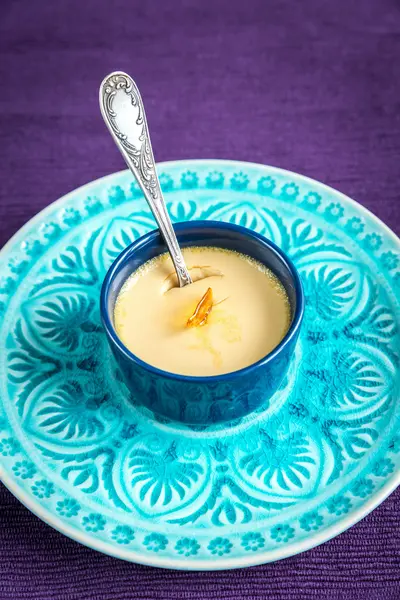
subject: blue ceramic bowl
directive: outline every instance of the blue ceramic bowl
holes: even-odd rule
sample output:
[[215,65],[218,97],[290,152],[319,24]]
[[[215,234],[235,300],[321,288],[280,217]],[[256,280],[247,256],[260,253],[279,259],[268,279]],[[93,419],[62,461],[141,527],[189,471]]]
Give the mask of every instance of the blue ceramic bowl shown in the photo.
[[175,230],[181,247],[194,246],[212,246],[235,250],[255,258],[273,271],[284,285],[288,294],[292,311],[292,322],[286,336],[272,352],[252,365],[237,371],[222,375],[206,377],[196,377],[180,375],[161,370],[143,361],[126,348],[116,333],[113,323],[113,314],[115,302],[121,287],[130,274],[147,261],[166,251],[166,247],[158,230],[148,233],[126,248],[113,263],[106,275],[101,292],[100,310],[109,343],[135,401],[150,409],[159,417],[175,420],[194,425],[209,425],[242,417],[264,405],[279,387],[287,371],[299,333],[304,307],[304,298],[301,282],[297,271],[290,259],[273,243],[262,236],[243,227],[228,223],[208,221],[196,221],[177,224]]

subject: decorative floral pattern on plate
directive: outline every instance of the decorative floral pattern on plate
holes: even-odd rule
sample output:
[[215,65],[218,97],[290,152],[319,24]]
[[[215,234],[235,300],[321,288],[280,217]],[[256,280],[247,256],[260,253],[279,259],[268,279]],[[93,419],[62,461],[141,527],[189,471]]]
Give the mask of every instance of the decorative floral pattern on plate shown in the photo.
[[[126,171],[92,183],[51,206],[19,232],[2,251],[3,267],[0,288],[1,333],[0,380],[0,450],[2,478],[14,493],[41,517],[88,545],[124,558],[161,566],[208,569],[250,565],[288,556],[338,533],[363,516],[398,484],[400,457],[399,418],[399,319],[400,243],[376,218],[336,191],[292,173],[258,165],[211,160],[168,163],[161,166],[161,182],[173,221],[201,219],[227,220],[256,230],[280,245],[294,259],[303,280],[306,296],[306,315],[296,355],[283,386],[263,408],[243,419],[212,427],[190,427],[154,419],[151,413],[135,404],[135,395],[128,392],[107,347],[98,312],[99,291],[106,270],[121,250],[155,225],[137,185]],[[198,389],[194,386],[186,407],[195,414]],[[168,392],[171,403],[175,393],[172,383]],[[143,392],[144,380],[136,383]]]

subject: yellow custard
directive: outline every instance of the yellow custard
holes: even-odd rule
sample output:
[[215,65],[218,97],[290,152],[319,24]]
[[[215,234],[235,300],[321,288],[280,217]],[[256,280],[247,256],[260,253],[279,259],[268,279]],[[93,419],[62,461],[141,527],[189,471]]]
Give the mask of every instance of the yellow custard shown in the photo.
[[[283,286],[276,276],[262,264],[247,256],[233,251],[211,247],[190,247],[183,250],[186,265],[197,277],[210,275],[182,288],[172,287],[176,282],[173,265],[168,254],[164,254],[148,262],[131,275],[123,285],[117,298],[114,311],[114,325],[118,335],[126,347],[142,360],[160,369],[179,374],[195,376],[212,376],[239,370],[263,358],[277,346],[289,329],[291,317],[289,299]],[[187,323],[209,287],[212,291],[213,304],[205,323],[197,327],[188,327]]]

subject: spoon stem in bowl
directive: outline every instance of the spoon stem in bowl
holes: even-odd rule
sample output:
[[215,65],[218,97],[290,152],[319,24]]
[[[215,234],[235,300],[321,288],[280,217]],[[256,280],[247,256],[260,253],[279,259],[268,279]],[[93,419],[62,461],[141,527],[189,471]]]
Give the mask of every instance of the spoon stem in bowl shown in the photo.
[[143,192],[165,241],[176,271],[178,282],[180,287],[190,284],[192,280],[188,271],[171,222],[162,193],[156,170],[142,98],[135,83],[130,76],[122,72],[113,72],[104,79],[100,87],[99,94],[100,109],[104,120],[115,142]]

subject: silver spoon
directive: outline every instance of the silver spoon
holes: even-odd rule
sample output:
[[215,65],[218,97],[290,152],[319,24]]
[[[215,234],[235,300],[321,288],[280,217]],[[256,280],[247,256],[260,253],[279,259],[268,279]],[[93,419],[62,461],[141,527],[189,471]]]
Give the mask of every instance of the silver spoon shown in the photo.
[[175,268],[180,288],[189,284],[193,281],[189,274],[170,219],[162,193],[156,170],[143,103],[138,88],[130,76],[122,72],[113,72],[104,79],[99,89],[99,99],[102,116],[114,140],[143,192],[165,241]]

